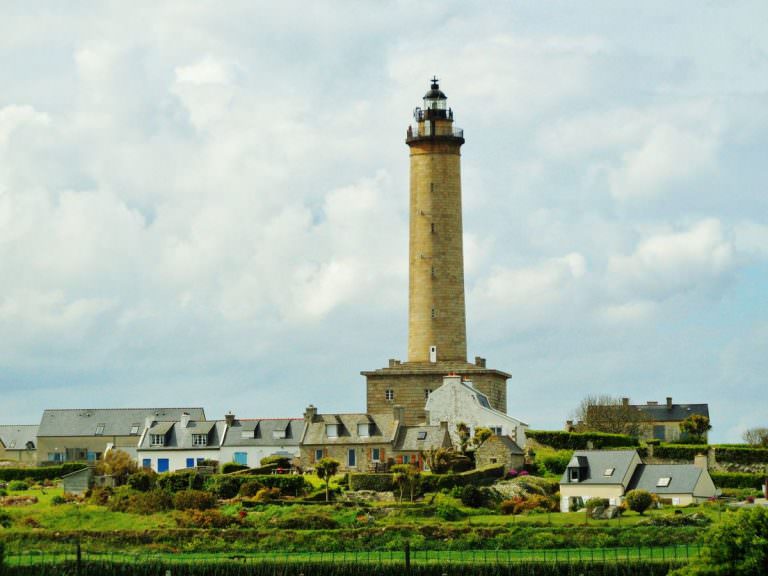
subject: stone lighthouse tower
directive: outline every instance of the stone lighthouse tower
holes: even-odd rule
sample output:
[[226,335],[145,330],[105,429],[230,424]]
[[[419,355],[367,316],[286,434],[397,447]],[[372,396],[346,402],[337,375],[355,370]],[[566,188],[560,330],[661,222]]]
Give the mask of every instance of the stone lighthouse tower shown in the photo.
[[463,131],[453,125],[453,110],[447,106],[447,97],[440,89],[437,78],[433,78],[429,89],[423,98],[423,106],[414,110],[414,124],[408,127],[406,141],[410,150],[409,281],[408,353],[406,362],[391,359],[387,368],[361,372],[367,378],[367,413],[390,413],[396,405],[404,407],[406,424],[421,423],[425,418],[424,405],[430,393],[442,384],[443,377],[450,373],[460,374],[487,396],[493,408],[506,412],[506,384],[509,374],[486,368],[485,359],[476,356],[474,364],[467,362],[467,351],[463,256],[460,160],[460,150],[464,142]]

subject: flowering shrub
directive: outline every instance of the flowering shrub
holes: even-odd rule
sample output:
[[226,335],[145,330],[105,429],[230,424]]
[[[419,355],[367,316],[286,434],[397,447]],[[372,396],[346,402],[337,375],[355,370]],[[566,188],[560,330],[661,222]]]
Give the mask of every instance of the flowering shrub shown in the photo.
[[511,479],[517,477],[519,473],[518,472],[516,469],[512,468],[507,473],[507,478]]

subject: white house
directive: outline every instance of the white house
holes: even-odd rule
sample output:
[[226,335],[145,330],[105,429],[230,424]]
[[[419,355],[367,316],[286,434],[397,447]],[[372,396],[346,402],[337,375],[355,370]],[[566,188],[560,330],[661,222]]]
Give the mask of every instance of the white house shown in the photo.
[[179,421],[158,421],[148,417],[143,432],[138,444],[137,457],[140,466],[152,469],[159,473],[170,472],[186,468],[194,468],[202,461],[207,459],[220,460],[220,447],[225,436],[227,425],[225,421],[193,420],[189,413],[183,413]]
[[443,378],[443,384],[438,388],[430,393],[425,407],[429,424],[436,425],[445,421],[450,423],[450,434],[455,445],[459,443],[455,424],[462,422],[470,427],[471,433],[478,428],[488,428],[500,436],[509,436],[519,447],[524,447],[526,442],[525,430],[529,427],[526,423],[493,408],[488,399],[483,393],[474,388],[471,382],[462,380],[460,375],[451,374]]
[[252,467],[259,467],[261,459],[268,456],[277,455],[292,457],[299,457],[299,444],[303,435],[304,423],[304,418],[260,419],[236,419],[233,414],[226,414],[227,429],[225,437],[219,451],[219,459],[221,463],[234,462]]

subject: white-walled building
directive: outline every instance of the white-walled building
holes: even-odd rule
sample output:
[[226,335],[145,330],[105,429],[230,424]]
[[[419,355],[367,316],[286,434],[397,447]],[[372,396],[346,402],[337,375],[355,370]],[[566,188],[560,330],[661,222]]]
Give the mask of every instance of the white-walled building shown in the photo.
[[451,374],[443,378],[443,384],[438,388],[430,393],[426,403],[426,411],[429,424],[436,425],[445,421],[450,423],[449,429],[453,443],[458,446],[459,440],[455,425],[461,422],[469,426],[472,434],[478,428],[489,428],[499,436],[509,436],[521,449],[525,447],[526,439],[525,432],[528,427],[526,423],[491,407],[489,400],[483,393],[473,387],[471,382],[463,381],[460,375]]
[[208,459],[219,460],[220,447],[225,436],[227,425],[225,421],[194,420],[188,413],[183,413],[179,421],[159,421],[148,418],[138,445],[137,456],[139,465],[145,468],[150,468],[159,473],[195,467],[202,461]]
[[252,467],[259,467],[261,459],[268,456],[277,455],[293,457],[298,457],[300,452],[299,445],[303,434],[304,424],[304,418],[260,419],[235,419],[234,415],[226,414],[227,429],[225,437],[219,451],[219,459],[221,463],[234,462]]

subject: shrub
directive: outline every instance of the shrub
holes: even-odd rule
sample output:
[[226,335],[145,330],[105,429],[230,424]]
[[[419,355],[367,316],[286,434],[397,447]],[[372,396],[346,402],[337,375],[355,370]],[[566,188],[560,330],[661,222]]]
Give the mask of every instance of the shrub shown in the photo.
[[394,490],[392,474],[376,473],[356,473],[350,475],[349,483],[351,491],[366,490],[370,490],[380,492],[388,492]]
[[436,507],[435,512],[436,517],[440,518],[447,521],[454,521],[459,520],[465,517],[465,513],[457,507],[441,501]]
[[655,447],[653,453],[656,458],[680,460],[688,460],[693,461],[696,455],[703,453],[706,454],[709,446],[700,444],[696,445],[684,444],[662,444]]
[[421,480],[423,492],[432,492],[444,490],[449,490],[455,486],[463,487],[469,484],[480,485],[489,485],[504,476],[505,470],[504,465],[495,465],[488,467],[455,474],[445,474],[441,475],[435,474],[427,475],[423,475]]
[[126,483],[128,477],[138,470],[136,461],[126,452],[119,449],[110,449],[96,465],[96,474],[111,476],[118,486]]
[[219,462],[218,460],[210,459],[204,459],[197,464],[198,467],[201,467],[212,468],[214,471],[219,469]]
[[510,499],[504,500],[500,505],[500,512],[507,515],[511,514],[516,515],[524,512],[541,510],[542,511],[551,511],[556,509],[556,503],[552,498],[539,494],[531,494],[527,496],[516,496]]
[[646,509],[647,509],[653,504],[653,497],[648,491],[636,489],[638,490],[632,490],[627,493],[625,497],[625,501],[630,509],[643,515]]
[[227,474],[244,470],[248,469],[249,467],[245,465],[234,462],[228,462],[223,464],[221,468],[222,473]]
[[93,504],[104,506],[107,504],[114,491],[111,487],[95,487],[86,494],[89,502]]
[[54,506],[65,504],[68,501],[61,495],[55,495],[51,500],[51,504]]
[[241,524],[243,519],[238,516],[230,516],[222,514],[219,510],[212,509],[210,510],[187,510],[179,513],[174,517],[178,527],[183,528],[195,528],[208,529],[217,528],[219,529]]
[[613,447],[624,447],[629,446],[634,447],[639,445],[638,439],[629,435],[594,432],[579,433],[560,431],[549,431],[527,430],[526,435],[541,444],[555,449],[564,450],[576,450],[587,449],[590,442],[594,449],[601,449]]
[[202,510],[207,510],[216,507],[216,498],[210,492],[198,490],[184,490],[177,493],[173,496],[173,507],[179,510],[187,510],[191,509]]
[[138,492],[130,490],[122,490],[115,493],[109,500],[107,504],[110,511],[125,512],[147,515],[168,510],[172,508],[173,502],[172,496],[169,492],[162,490],[155,489],[147,492]]
[[57,466],[42,466],[34,468],[22,468],[0,467],[0,481],[22,480],[29,479],[33,481],[55,480],[67,474],[84,468],[86,464],[75,462],[70,462]]
[[[11,527],[12,520],[11,516],[5,510],[0,510],[0,527],[7,528]],[[2,564],[0,561],[0,568],[2,568]],[[2,546],[2,542],[0,542],[0,546]]]
[[210,477],[206,483],[206,489],[213,491],[220,499],[229,499],[233,498],[238,494],[242,481],[237,477],[229,475],[215,475]]
[[147,492],[155,487],[157,480],[157,475],[152,469],[142,469],[128,476],[127,483],[132,489],[143,492]]
[[280,497],[280,488],[263,488],[257,492],[254,498],[256,502],[270,502],[276,500]]
[[273,455],[262,458],[260,461],[260,466],[266,466],[275,465],[280,468],[291,468],[291,463],[293,458],[288,456],[274,455]]
[[192,489],[199,490],[204,487],[205,477],[200,472],[194,469],[189,469],[170,473],[159,474],[156,479],[156,485],[159,489],[174,493],[184,490]]
[[7,492],[4,488],[0,488],[0,497],[4,497],[7,496]]
[[742,464],[759,464],[768,463],[768,448],[754,447],[721,447],[719,446],[715,448],[716,460],[719,462],[724,462]]
[[588,499],[585,504],[586,509],[590,514],[595,508],[602,507],[608,507],[610,503],[609,500],[610,499],[595,497]]
[[463,487],[461,494],[461,503],[468,507],[475,508],[481,507],[486,503],[486,498],[482,491],[477,487],[473,485],[468,485]]
[[8,483],[8,489],[11,491],[24,491],[29,489],[29,484],[22,480],[14,480]]
[[334,529],[338,528],[338,522],[326,512],[321,512],[312,514],[294,513],[281,517],[277,517],[271,522],[275,527],[283,529],[306,530],[321,530]]
[[264,487],[262,483],[256,480],[250,480],[241,484],[239,491],[239,495],[243,497],[253,497]]
[[549,474],[559,476],[564,473],[574,453],[569,450],[559,450],[543,449],[536,452],[534,461],[538,468],[540,473],[544,475]]
[[710,474],[716,486],[723,488],[750,488],[760,490],[765,479],[765,474],[737,473],[731,473],[711,472]]

